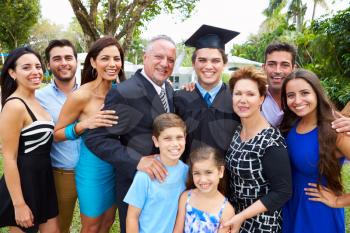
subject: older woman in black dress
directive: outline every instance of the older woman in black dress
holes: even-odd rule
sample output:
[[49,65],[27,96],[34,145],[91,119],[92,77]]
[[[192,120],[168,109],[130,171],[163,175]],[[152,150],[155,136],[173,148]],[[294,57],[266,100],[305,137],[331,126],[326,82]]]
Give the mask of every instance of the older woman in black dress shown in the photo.
[[231,225],[231,232],[281,232],[281,208],[291,195],[291,176],[290,165],[285,142],[279,130],[271,126],[261,114],[260,109],[265,97],[266,89],[266,78],[264,74],[253,68],[242,68],[234,73],[230,81],[230,87],[233,93],[233,108],[235,112],[241,119],[241,126],[234,132],[231,144],[226,155],[226,166],[229,173],[230,185],[230,194],[229,198],[235,208],[237,214],[228,221],[223,224],[224,226]]

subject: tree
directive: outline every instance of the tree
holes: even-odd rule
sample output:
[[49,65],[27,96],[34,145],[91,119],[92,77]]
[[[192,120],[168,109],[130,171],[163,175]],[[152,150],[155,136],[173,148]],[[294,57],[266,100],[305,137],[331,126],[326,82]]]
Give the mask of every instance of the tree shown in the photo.
[[178,12],[182,15],[183,18],[187,18],[192,12],[195,6],[195,3],[200,0],[92,0],[88,1],[80,0],[69,0],[77,19],[80,24],[89,44],[98,39],[102,35],[108,35],[115,36],[118,40],[122,41],[122,46],[126,52],[132,43],[134,35],[140,35],[140,28],[156,16],[165,11],[169,13]]
[[87,51],[86,40],[81,28],[75,17],[70,23],[67,29],[66,29],[61,25],[56,24],[47,19],[40,19],[31,30],[30,35],[28,42],[33,49],[38,52],[43,56],[44,55],[44,51],[50,41],[54,39],[62,39],[62,38],[70,40],[75,47],[78,53]]
[[313,0],[313,9],[311,21],[312,19],[312,22],[315,18],[316,9],[317,5],[319,5],[326,9],[328,9],[328,6],[325,0]]
[[[302,30],[303,25],[304,21],[304,16],[306,12],[307,7],[308,6],[301,1],[303,0],[292,0],[289,2],[288,9],[288,14],[287,12],[288,19],[293,19],[293,23],[295,23],[297,32],[301,32]],[[287,5],[287,0],[270,0],[268,8],[267,8],[262,12],[268,17],[269,17],[273,14],[275,10],[281,10],[281,6],[283,7]]]
[[35,25],[40,15],[40,0],[0,0],[0,37],[1,45],[6,49],[11,50],[26,43],[29,37],[31,28]]
[[302,0],[292,0],[289,6],[288,13],[289,18],[293,18],[293,22],[295,23],[297,32],[301,32],[303,27],[305,12],[306,14],[307,5],[302,2]]
[[44,51],[48,44],[50,40],[54,39],[61,38],[63,33],[61,27],[62,29],[62,26],[55,24],[50,21],[46,19],[40,19],[31,30],[30,33],[29,42],[30,46],[42,56],[44,55]]
[[69,25],[67,29],[63,34],[63,38],[65,38],[71,41],[75,47],[78,53],[79,52],[84,52],[88,51],[87,39],[83,32],[81,27],[76,17],[73,17],[73,18]]
[[241,45],[235,45],[231,51],[233,55],[239,56],[248,59],[260,62],[264,62],[264,57],[265,49],[267,45],[274,41],[281,41],[291,43],[293,44],[293,40],[296,36],[295,27],[293,26],[289,26],[286,18],[286,14],[281,14],[280,11],[274,11],[273,16],[264,21],[258,34],[254,35],[251,35],[245,43]]
[[305,68],[314,71],[320,78],[322,83],[330,98],[340,110],[350,99],[350,14],[350,7],[342,11],[337,12],[334,16],[330,17],[329,15],[317,20],[312,21],[310,26],[305,27],[302,33],[296,32],[295,26],[289,25],[287,21],[281,21],[273,27],[269,27],[267,31],[261,31],[256,35],[252,35],[247,42],[241,45],[235,45],[233,48],[233,54],[239,56],[262,62],[264,61],[264,50],[269,43],[275,40],[287,42],[296,45],[297,49],[297,63],[299,67]]

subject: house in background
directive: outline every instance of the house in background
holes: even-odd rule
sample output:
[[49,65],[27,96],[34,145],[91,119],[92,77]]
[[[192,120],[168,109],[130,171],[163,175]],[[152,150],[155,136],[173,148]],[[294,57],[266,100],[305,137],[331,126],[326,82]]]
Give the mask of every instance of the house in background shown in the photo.
[[244,66],[253,66],[257,68],[261,68],[262,67],[262,63],[246,59],[241,57],[230,55],[228,55],[228,63],[225,72],[231,71],[229,73]]

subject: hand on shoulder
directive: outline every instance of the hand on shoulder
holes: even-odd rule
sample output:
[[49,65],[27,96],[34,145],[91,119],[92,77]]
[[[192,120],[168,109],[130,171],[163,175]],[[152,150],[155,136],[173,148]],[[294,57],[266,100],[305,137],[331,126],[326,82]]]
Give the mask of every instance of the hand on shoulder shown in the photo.
[[143,171],[144,172],[148,174],[152,180],[156,178],[159,182],[163,182],[165,179],[167,175],[167,171],[163,164],[157,159],[156,160],[156,155],[150,155],[148,156],[143,156],[140,160],[137,166],[137,170]]
[[335,111],[334,114],[337,119],[335,119],[332,123],[332,128],[336,130],[336,132],[341,133],[345,133],[350,136],[350,117],[346,117],[344,116],[340,113]]

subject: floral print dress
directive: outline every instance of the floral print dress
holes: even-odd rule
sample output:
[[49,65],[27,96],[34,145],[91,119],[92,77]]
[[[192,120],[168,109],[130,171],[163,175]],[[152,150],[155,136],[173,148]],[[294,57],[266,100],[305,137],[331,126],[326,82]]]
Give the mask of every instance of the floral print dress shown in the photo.
[[193,207],[189,204],[190,199],[192,190],[188,191],[188,195],[186,203],[186,207],[185,222],[184,233],[199,233],[197,232],[206,233],[214,233],[218,232],[221,217],[224,209],[227,202],[227,198],[225,198],[224,202],[223,202],[219,212],[217,215],[212,214],[205,212]]

